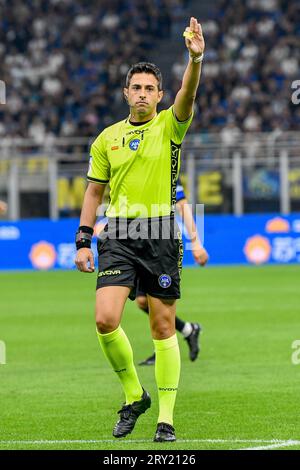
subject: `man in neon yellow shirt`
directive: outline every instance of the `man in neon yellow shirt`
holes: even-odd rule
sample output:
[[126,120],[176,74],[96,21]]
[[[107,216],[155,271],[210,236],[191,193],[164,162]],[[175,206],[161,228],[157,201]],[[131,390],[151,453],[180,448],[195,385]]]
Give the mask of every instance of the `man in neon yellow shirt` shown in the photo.
[[205,45],[200,24],[192,17],[184,35],[190,58],[184,74],[181,88],[178,92],[173,106],[157,114],[156,109],[163,96],[161,73],[155,65],[148,63],[140,63],[132,66],[127,75],[124,95],[131,111],[128,118],[105,129],[92,144],[90,164],[87,177],[89,182],[85,195],[76,240],[77,253],[76,264],[79,271],[94,272],[94,259],[90,248],[97,208],[101,203],[106,183],[110,182],[110,203],[106,212],[108,222],[98,243],[99,267],[96,296],[96,319],[98,339],[104,354],[121,381],[125,396],[125,403],[119,412],[120,416],[112,432],[115,437],[123,437],[132,432],[138,417],[151,406],[150,395],[142,388],[134,365],[132,349],[128,339],[120,324],[125,303],[128,297],[133,297],[137,278],[141,279],[146,290],[150,312],[149,319],[156,355],[155,376],[158,389],[159,407],[158,422],[154,440],[158,442],[176,440],[173,424],[173,413],[180,374],[180,355],[175,329],[176,299],[180,297],[180,276],[182,256],[182,246],[179,230],[174,219],[174,210],[176,202],[176,186],[180,165],[180,147],[192,119],[194,102],[200,78],[202,60]]

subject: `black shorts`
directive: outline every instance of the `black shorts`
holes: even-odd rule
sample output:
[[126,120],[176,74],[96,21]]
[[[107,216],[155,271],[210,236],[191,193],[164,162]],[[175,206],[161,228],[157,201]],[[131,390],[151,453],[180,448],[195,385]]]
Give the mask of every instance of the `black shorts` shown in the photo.
[[147,295],[145,290],[145,286],[144,288],[142,281],[139,279],[137,279],[136,292],[136,297],[142,296],[145,297]]
[[180,298],[180,278],[182,266],[183,249],[180,231],[176,222],[171,216],[152,219],[136,219],[132,220],[120,219],[110,219],[101,234],[97,244],[99,269],[97,281],[97,289],[106,286],[126,286],[131,288],[130,299],[134,300],[136,296],[137,286],[146,294],[159,298],[176,299]]

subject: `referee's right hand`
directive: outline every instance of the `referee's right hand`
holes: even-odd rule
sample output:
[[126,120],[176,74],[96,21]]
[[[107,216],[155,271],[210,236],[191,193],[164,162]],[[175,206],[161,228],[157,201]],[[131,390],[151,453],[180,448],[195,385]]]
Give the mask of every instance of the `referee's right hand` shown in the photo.
[[77,251],[77,255],[75,261],[76,266],[78,270],[82,272],[91,273],[95,271],[94,260],[93,251],[89,248],[81,248]]

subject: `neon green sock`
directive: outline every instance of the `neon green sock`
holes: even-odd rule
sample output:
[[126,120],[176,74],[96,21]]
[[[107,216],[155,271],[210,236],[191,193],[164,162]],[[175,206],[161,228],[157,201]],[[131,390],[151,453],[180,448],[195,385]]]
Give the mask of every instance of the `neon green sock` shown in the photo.
[[120,325],[117,329],[112,332],[106,334],[102,334],[97,331],[97,334],[99,342],[104,354],[110,363],[120,380],[126,397],[126,404],[130,404],[141,399],[143,392],[143,390],[138,378],[137,373],[133,361],[133,352],[129,340]]
[[176,397],[180,374],[180,353],[176,334],[171,337],[163,340],[153,340],[155,348],[156,357],[155,366],[155,376],[158,389],[159,405],[159,413],[158,422],[164,422],[173,425],[173,413]]

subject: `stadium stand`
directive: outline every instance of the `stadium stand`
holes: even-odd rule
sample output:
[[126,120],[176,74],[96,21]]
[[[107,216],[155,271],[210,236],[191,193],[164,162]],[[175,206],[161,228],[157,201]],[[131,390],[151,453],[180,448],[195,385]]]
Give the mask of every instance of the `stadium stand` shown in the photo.
[[[300,31],[300,3],[296,0],[287,1],[281,0],[221,0],[216,3],[215,13],[202,23],[206,41],[205,61],[197,105],[197,117],[194,121],[192,129],[196,132],[221,132],[223,143],[232,143],[243,132],[269,132],[277,130],[299,130],[300,118],[300,109],[291,102],[291,85],[294,80],[299,79],[300,61],[299,37]],[[186,54],[175,62],[172,69],[172,96],[176,94],[186,59]],[[194,9],[192,3],[189,8]]]
[[[31,137],[40,143],[49,135],[66,137],[95,135],[104,127],[124,115],[123,99],[120,84],[129,64],[153,56],[157,44],[156,54],[166,53],[159,60],[163,64],[165,55],[174,66],[165,83],[166,93],[165,105],[170,104],[179,86],[186,57],[169,46],[173,36],[180,31],[190,13],[199,10],[199,3],[195,1],[171,0],[103,0],[99,1],[71,0],[24,1],[2,0],[0,4],[0,45],[1,79],[7,84],[7,105],[0,110],[0,136]],[[217,7],[212,10],[206,9],[207,17],[202,21],[207,45],[203,75],[192,132],[221,132],[224,143],[231,143],[243,131],[252,132],[280,130],[296,130],[300,123],[300,108],[291,104],[291,82],[299,78],[300,50],[298,46],[300,3],[296,0],[247,0],[243,2],[237,0],[210,2]]]
[[7,102],[0,115],[0,136],[8,135],[33,138],[42,142],[47,134],[66,137],[77,135],[88,136],[97,134],[102,127],[106,126],[115,119],[116,110],[122,100],[120,89],[121,79],[131,63],[147,58],[147,52],[154,44],[153,39],[158,35],[162,38],[169,35],[173,15],[178,18],[183,7],[182,0],[103,0],[99,1],[69,0],[52,0],[42,1],[26,0],[21,3],[17,0],[5,0],[0,2],[0,61],[3,65],[0,78],[7,84]]

